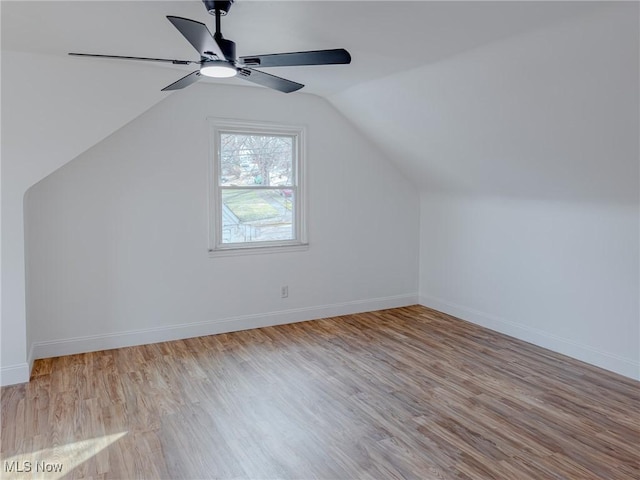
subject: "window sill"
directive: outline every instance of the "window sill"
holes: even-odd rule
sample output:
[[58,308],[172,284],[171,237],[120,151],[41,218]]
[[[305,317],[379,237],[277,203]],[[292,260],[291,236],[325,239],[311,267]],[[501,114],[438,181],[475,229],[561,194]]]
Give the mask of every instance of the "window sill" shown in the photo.
[[284,253],[305,251],[309,249],[309,243],[304,243],[304,244],[269,246],[232,247],[228,248],[211,249],[208,253],[210,258],[230,256],[238,256],[263,254]]

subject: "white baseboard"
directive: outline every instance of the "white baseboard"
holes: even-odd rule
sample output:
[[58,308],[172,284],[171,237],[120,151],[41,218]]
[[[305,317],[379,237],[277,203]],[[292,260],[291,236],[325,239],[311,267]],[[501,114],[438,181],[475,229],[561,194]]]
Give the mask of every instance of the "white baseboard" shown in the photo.
[[636,380],[640,380],[640,362],[635,361],[554,335],[544,331],[519,324],[482,312],[450,302],[430,296],[420,295],[419,302],[423,306],[428,307],[490,329],[582,361]]
[[209,321],[135,330],[99,335],[95,335],[32,343],[29,358],[31,365],[35,359],[52,357],[147,344],[250,329],[285,324],[330,317],[411,305],[416,305],[418,298],[417,294],[409,294],[356,301],[258,314],[245,315]]
[[0,386],[5,386],[22,383],[28,382],[30,377],[30,369],[28,363],[15,364],[17,365],[4,366],[0,368]]

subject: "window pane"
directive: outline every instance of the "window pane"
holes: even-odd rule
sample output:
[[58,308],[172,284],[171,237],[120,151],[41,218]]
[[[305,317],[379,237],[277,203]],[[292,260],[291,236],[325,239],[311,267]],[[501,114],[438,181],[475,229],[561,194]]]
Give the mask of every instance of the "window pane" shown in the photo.
[[257,242],[291,240],[295,239],[293,225],[293,202],[294,191],[288,188],[280,189],[230,189],[224,188],[222,192],[222,243]]
[[220,133],[220,160],[221,164],[219,184],[223,186],[249,186],[253,185],[270,186],[288,186],[293,185],[293,174],[292,170],[294,146],[294,136],[257,135],[228,133]]

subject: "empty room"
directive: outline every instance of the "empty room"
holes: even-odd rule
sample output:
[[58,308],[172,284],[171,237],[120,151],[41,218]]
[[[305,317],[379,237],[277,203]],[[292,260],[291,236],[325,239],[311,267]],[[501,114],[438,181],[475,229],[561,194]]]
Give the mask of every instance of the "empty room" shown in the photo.
[[640,3],[633,1],[356,1],[270,0],[1,1],[0,479],[639,479],[640,468]]

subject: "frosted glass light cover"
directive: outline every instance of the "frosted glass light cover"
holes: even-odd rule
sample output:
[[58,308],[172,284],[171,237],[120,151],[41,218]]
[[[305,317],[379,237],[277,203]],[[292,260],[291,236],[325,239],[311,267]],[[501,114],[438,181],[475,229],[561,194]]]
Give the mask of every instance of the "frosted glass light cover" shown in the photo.
[[203,65],[200,70],[201,74],[209,77],[220,78],[227,78],[235,76],[237,73],[236,69],[227,62],[219,61],[221,62],[209,62]]

